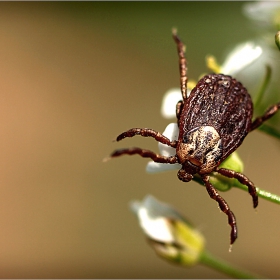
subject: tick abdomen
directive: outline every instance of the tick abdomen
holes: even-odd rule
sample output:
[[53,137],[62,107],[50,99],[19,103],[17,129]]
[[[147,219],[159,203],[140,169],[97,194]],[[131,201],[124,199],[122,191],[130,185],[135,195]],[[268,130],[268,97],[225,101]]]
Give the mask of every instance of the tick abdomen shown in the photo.
[[230,76],[219,74],[211,74],[203,77],[192,90],[190,96],[186,100],[182,112],[180,116],[179,125],[180,130],[179,139],[182,139],[186,133],[196,128],[207,126],[213,127],[219,135],[222,141],[223,151],[222,160],[229,156],[232,152],[236,150],[250,130],[253,107],[251,98],[246,89],[240,82]]

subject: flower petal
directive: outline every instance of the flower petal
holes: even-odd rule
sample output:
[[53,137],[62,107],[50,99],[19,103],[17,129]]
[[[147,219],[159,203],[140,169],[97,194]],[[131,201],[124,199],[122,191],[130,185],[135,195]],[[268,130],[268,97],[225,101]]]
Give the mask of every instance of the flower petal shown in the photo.
[[[179,132],[178,126],[177,123],[170,123],[165,129],[163,133],[162,134],[172,141],[177,140],[178,140]],[[163,156],[174,156],[175,154],[175,148],[173,148],[164,144],[160,143],[158,143],[158,145],[160,152]]]
[[178,126],[178,124],[176,123],[170,123],[170,125],[169,123],[162,134],[168,138],[172,141],[174,140],[178,140],[179,131]]
[[142,201],[144,202],[135,201],[131,203],[131,207],[133,211],[137,214],[141,228],[149,238],[162,242],[171,242],[171,243],[175,241],[169,218],[181,219],[180,215],[170,206],[157,200],[153,196],[149,195]]
[[184,220],[184,219],[173,207],[166,203],[164,203],[160,201],[153,196],[152,195],[148,195],[142,200],[144,201],[135,201],[131,202],[131,208],[134,213],[138,215],[140,209],[143,208],[147,209],[150,217],[153,218],[157,218],[164,217],[177,219]]
[[167,219],[163,218],[161,218],[151,219],[147,210],[148,209],[141,208],[139,212],[140,225],[143,230],[147,236],[148,236],[152,239],[162,242],[174,242],[174,238],[172,234],[172,231],[170,227],[170,224]]
[[262,48],[254,43],[255,42],[247,42],[237,46],[227,57],[227,58],[222,67],[222,73],[230,75],[233,75],[245,68],[245,67],[249,65],[258,58],[259,58],[262,53]]
[[142,202],[136,201],[132,202],[131,205],[132,210],[137,214],[141,228],[147,236],[150,244],[158,255],[168,260],[188,266],[192,266],[199,262],[201,253],[203,252],[205,242],[204,237],[185,220],[174,208],[167,204],[159,201],[152,196],[148,195]]
[[267,26],[272,24],[274,17],[280,10],[280,2],[278,1],[257,1],[253,3],[248,3],[244,5],[244,7],[243,11],[246,16],[251,19],[257,21],[262,24]]
[[178,171],[181,167],[181,165],[179,164],[170,164],[158,163],[151,161],[147,164],[146,168],[146,172],[151,173],[157,173],[167,171],[173,170],[177,170]]
[[178,102],[178,101],[182,100],[182,96],[181,92],[179,88],[174,88],[170,90],[164,95],[161,110],[161,114],[166,118],[175,118],[176,116],[176,105]]

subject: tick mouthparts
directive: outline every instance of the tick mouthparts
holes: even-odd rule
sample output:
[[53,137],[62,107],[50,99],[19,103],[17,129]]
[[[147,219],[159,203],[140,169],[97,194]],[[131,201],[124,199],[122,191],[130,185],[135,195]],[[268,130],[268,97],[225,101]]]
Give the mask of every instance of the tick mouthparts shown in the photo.
[[188,161],[189,159],[189,162],[198,167],[200,167],[202,164],[199,160],[194,157],[189,157]]

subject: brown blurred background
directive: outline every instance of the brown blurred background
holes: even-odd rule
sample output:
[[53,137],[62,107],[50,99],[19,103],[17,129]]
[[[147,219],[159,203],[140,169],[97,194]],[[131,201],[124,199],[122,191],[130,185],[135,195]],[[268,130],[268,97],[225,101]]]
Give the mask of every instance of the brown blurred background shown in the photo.
[[[207,53],[215,54],[221,62],[229,48],[256,35],[249,21],[241,14],[242,2],[172,2],[103,3],[99,2],[69,3],[1,3],[0,4],[0,240],[0,278],[224,278],[224,275],[201,265],[187,269],[170,264],[158,258],[148,246],[135,218],[127,204],[134,199],[142,199],[147,193],[174,205],[202,231],[207,241],[207,249],[217,256],[245,269],[251,270],[270,278],[280,278],[279,263],[280,254],[279,233],[280,206],[261,199],[257,211],[253,210],[251,198],[246,192],[235,189],[223,194],[238,219],[239,237],[232,252],[228,254],[230,229],[225,215],[219,211],[215,202],[210,199],[205,189],[195,183],[182,184],[177,178],[176,172],[152,175],[145,173],[146,160],[139,157],[124,157],[103,163],[102,159],[119,147],[139,146],[157,151],[157,145],[154,140],[137,137],[117,143],[112,141],[118,134],[132,127],[147,127],[162,131],[170,121],[163,119],[160,114],[162,96],[170,87],[179,87],[179,79],[176,49],[171,37],[171,28],[175,26],[186,44],[190,78],[195,79],[206,70],[204,58]],[[279,142],[258,131],[247,137],[239,152],[246,166],[245,173],[260,187],[272,192],[280,194],[278,178],[279,170]]]

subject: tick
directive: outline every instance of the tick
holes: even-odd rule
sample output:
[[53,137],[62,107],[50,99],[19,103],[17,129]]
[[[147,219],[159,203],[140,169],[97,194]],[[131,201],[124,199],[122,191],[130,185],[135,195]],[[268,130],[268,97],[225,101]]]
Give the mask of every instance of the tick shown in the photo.
[[193,88],[189,96],[187,96],[187,70],[184,45],[177,35],[176,31],[173,31],[173,38],[176,44],[179,58],[180,86],[181,85],[182,100],[177,103],[176,108],[176,113],[179,132],[178,140],[171,141],[166,137],[160,133],[154,130],[146,128],[133,128],[120,134],[116,140],[119,141],[127,137],[131,137],[138,135],[145,137],[151,137],[163,144],[167,145],[176,149],[175,155],[168,157],[160,155],[148,150],[136,147],[116,150],[111,155],[111,157],[117,157],[123,155],[132,155],[137,154],[142,157],[149,158],[158,163],[173,164],[178,163],[182,166],[177,175],[180,180],[184,182],[190,182],[195,174],[200,175],[204,183],[209,196],[217,202],[220,208],[228,216],[228,223],[231,227],[230,240],[230,244],[233,244],[237,237],[237,230],[236,219],[234,214],[227,203],[220,195],[209,180],[211,172],[217,172],[224,176],[237,179],[241,183],[247,186],[253,201],[253,207],[256,208],[258,204],[258,197],[254,183],[247,178],[244,174],[225,168],[219,168],[220,164],[232,153],[240,146],[247,134],[260,126],[265,121],[274,115],[280,109],[280,102],[267,109],[263,116],[258,117],[252,120],[253,112],[253,106],[251,98],[245,87],[238,81],[230,76],[222,74],[212,74],[206,75],[198,81],[197,85]]

